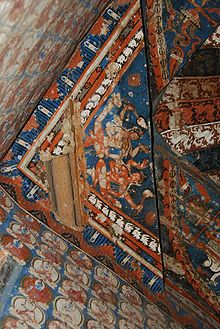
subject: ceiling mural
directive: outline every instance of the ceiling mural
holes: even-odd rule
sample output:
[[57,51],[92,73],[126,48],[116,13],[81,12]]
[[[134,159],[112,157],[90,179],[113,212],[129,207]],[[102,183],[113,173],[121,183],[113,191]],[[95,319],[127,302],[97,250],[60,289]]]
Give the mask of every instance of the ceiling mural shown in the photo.
[[[159,201],[160,222],[164,262],[165,282],[171,282],[187,293],[195,300],[206,307],[213,316],[218,316],[220,284],[219,273],[220,266],[219,253],[219,128],[219,67],[218,63],[219,47],[219,27],[217,30],[217,15],[219,11],[217,4],[206,1],[201,6],[195,2],[186,1],[182,4],[178,2],[178,8],[164,0],[164,8],[156,2],[152,3],[152,9],[158,10],[158,15],[163,15],[169,9],[172,15],[168,16],[170,21],[163,30],[161,24],[160,36],[164,41],[149,49],[151,67],[154,71],[154,80],[151,85],[152,91],[157,85],[157,91],[154,96],[159,95],[153,103],[154,136],[155,140],[154,147],[157,186]],[[211,24],[204,25],[205,33],[193,26],[190,16],[195,8],[200,11],[198,16],[194,15],[193,19],[200,17],[200,28],[203,21],[208,19]],[[149,15],[147,22],[149,38],[154,36],[151,29],[156,27],[156,21]],[[185,17],[178,24],[178,28],[182,28],[181,34],[175,29],[175,20],[184,13]],[[181,50],[181,58],[177,59],[177,49]],[[165,56],[162,67],[161,56]],[[169,67],[166,57],[169,53]],[[180,26],[184,23],[186,30]],[[163,51],[157,47],[163,46]]]
[[145,0],[146,4],[147,28],[147,37],[149,45],[150,69],[152,72],[152,95],[154,99],[172,79],[176,74],[186,63],[190,59],[193,54],[219,25],[219,1],[207,0],[202,1],[198,0]]
[[[148,288],[155,292],[161,291],[163,287],[162,265],[152,163],[150,135],[151,131],[147,79],[145,73],[146,63],[139,1],[132,1],[118,5],[112,5],[106,10],[80,45],[57,81],[38,104],[34,112],[2,162],[1,169],[1,181],[5,189],[27,210],[40,219],[55,231],[108,264],[112,264],[115,271]],[[61,225],[62,219],[53,210],[48,193],[47,180],[45,174],[45,160],[62,156],[66,157],[60,163],[61,174],[56,164],[52,164],[54,172],[52,176],[53,184],[60,178],[58,182],[59,198],[69,189],[64,198],[68,198],[73,187],[67,187],[69,176],[65,174],[68,169],[63,169],[68,160],[65,155],[69,145],[66,113],[68,113],[70,105],[67,95],[71,95],[71,101],[79,104],[78,111],[83,138],[83,144],[86,172],[86,192],[80,191],[80,197],[85,208],[87,225],[82,230],[75,230],[68,226]],[[66,179],[63,190],[60,183]],[[71,200],[67,202],[69,211]],[[61,214],[66,209],[58,209]],[[82,152],[77,147],[77,153]]]
[[[34,111],[27,121],[30,107],[26,108],[26,123],[20,132],[13,130],[17,136],[10,148],[5,143],[7,151],[0,165],[0,182],[3,189],[1,226],[3,230],[1,244],[10,259],[8,266],[33,266],[33,258],[40,262],[46,258],[53,262],[57,271],[53,283],[44,277],[45,294],[39,294],[45,301],[36,300],[26,286],[40,279],[33,269],[13,278],[16,282],[15,294],[8,299],[7,316],[1,318],[7,329],[13,322],[25,320],[16,312],[17,297],[34,301],[34,307],[42,311],[41,323],[36,324],[40,329],[46,322],[49,329],[61,327],[60,321],[65,323],[65,328],[72,328],[71,316],[61,319],[56,308],[61,298],[62,307],[68,309],[67,301],[72,295],[84,301],[74,300],[76,319],[80,320],[76,328],[123,328],[178,329],[182,326],[188,329],[217,329],[219,324],[220,263],[219,254],[219,184],[220,180],[219,135],[219,55],[220,49],[219,6],[217,1],[123,0],[111,2],[97,19],[90,30],[79,43],[66,66],[58,69],[60,75],[47,91],[37,104],[33,102]],[[63,290],[62,282],[72,280],[70,252],[74,254],[74,261],[82,273],[80,279],[85,278],[77,292],[68,294],[70,282],[66,282],[67,291]],[[135,311],[125,316],[124,312],[131,300],[124,301],[122,279],[127,281],[133,294],[141,299],[141,304],[132,306]],[[102,268],[113,279],[103,291],[102,282],[97,277],[97,268]],[[22,256],[6,250],[14,238],[23,243]],[[61,250],[51,254],[48,250],[50,235],[59,241]],[[23,225],[31,228],[26,241],[25,227],[19,234],[21,221]],[[91,6],[100,3],[89,1],[91,12],[98,16]],[[83,260],[88,259],[93,265],[88,269]],[[97,292],[93,291],[93,279],[97,286]],[[107,294],[112,302],[103,299]],[[11,211],[7,204],[13,204]],[[131,316],[135,321],[129,324]],[[100,311],[95,316],[94,309]],[[28,321],[27,326],[34,327]]]
[[18,0],[14,1],[0,1],[0,27],[1,31],[0,38],[0,59],[1,63],[0,82],[0,100],[1,104],[0,117],[1,125],[0,123],[1,135],[0,139],[1,147],[0,159],[3,156],[17,135],[32,112],[36,104],[48,88],[48,87],[61,71],[78,43],[93,23],[98,13],[102,11],[108,3],[108,1],[93,0],[87,1],[73,1],[69,0],[64,2],[56,1],[43,1]]
[[189,163],[191,163],[210,178],[217,184],[219,184],[220,175],[219,170],[220,163],[219,154],[219,131],[220,127],[219,122],[220,118],[219,103],[219,81],[220,69],[219,60],[220,44],[219,37],[220,29],[218,28],[210,37],[185,66],[169,85],[164,92],[158,105],[154,117],[157,128],[163,138],[176,154],[184,156]]

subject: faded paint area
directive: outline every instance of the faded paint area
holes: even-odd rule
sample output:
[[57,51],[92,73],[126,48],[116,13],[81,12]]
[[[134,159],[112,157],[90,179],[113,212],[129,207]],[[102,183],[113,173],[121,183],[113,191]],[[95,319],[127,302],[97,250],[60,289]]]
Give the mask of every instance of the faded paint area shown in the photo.
[[203,43],[217,28],[219,24],[219,2],[216,0],[195,1],[187,0],[176,0],[172,1],[164,0],[148,0],[146,3],[147,35],[149,46],[150,66],[149,68],[152,73],[151,77],[152,93],[153,99],[160,94],[160,93],[183,67],[196,51]]
[[1,64],[0,81],[0,101],[1,105],[0,114],[0,126],[1,134],[0,141],[1,147],[0,158],[3,156],[25,123],[39,100],[48,88],[51,83],[62,70],[67,61],[80,40],[94,21],[96,17],[104,8],[109,1],[92,0],[92,1],[37,1],[27,0],[5,1],[0,1],[0,60]]
[[39,329],[48,328],[52,329],[99,328],[103,329],[108,328],[157,328],[162,325],[164,329],[177,328],[181,329],[182,327],[150,301],[145,298],[130,285],[117,276],[111,271],[73,245],[54,233],[44,225],[19,208],[1,189],[0,198],[2,207],[7,214],[7,218],[1,226],[0,243],[0,273],[1,277],[0,286],[0,325],[2,329],[16,328],[29,329]]
[[[219,117],[219,31],[218,24],[219,9],[216,2],[204,1],[202,7],[199,1],[190,1],[169,3],[165,1],[152,1],[150,7],[147,20],[149,39],[150,68],[154,74],[151,83],[154,101],[152,105],[154,125],[154,137],[155,165],[159,207],[162,243],[165,265],[165,280],[179,287],[202,305],[206,304],[207,309],[214,316],[219,313],[220,273],[219,244],[219,166],[220,162],[219,155],[220,134]],[[155,44],[151,43],[157,38],[162,42]],[[153,17],[149,14],[154,12]],[[158,19],[163,16],[163,20]]]
[[[4,269],[9,271],[19,261],[28,264],[32,251],[37,250],[38,257],[51,259],[58,271],[44,286],[37,284],[35,270],[25,276],[19,287],[19,299],[8,299],[7,308],[16,319],[6,319],[6,329],[15,321],[23,321],[17,310],[25,297],[32,300],[43,313],[38,312],[40,321],[53,316],[56,320],[48,324],[49,328],[62,327],[58,321],[67,322],[66,326],[71,327],[72,316],[76,317],[78,327],[123,328],[177,329],[182,325],[187,328],[200,329],[219,328],[220,261],[219,256],[219,65],[219,12],[217,1],[186,1],[148,0],[146,11],[146,27],[141,13],[145,13],[145,8],[140,9],[140,1],[113,1],[99,17],[89,32],[79,44],[67,65],[37,105],[1,163],[0,181],[5,191],[29,213],[24,219],[24,226],[30,225],[28,218],[33,215],[37,218],[27,235],[20,225],[21,215],[10,216],[11,198],[2,198],[2,224],[10,235],[23,242],[22,252],[10,260],[7,266],[5,247],[0,255]],[[130,305],[122,297],[121,282],[116,275],[126,280],[155,305],[137,304],[131,314]],[[92,269],[77,259],[80,271],[76,274],[69,258],[65,258],[72,246],[79,248],[83,259],[86,251],[100,262],[99,266],[92,258]],[[103,290],[98,279],[96,293],[91,292],[91,281],[95,280],[103,265],[107,267],[108,288],[113,294],[106,292],[102,294],[103,304],[98,299],[99,290]],[[59,274],[69,280],[82,279],[80,287],[86,291],[87,297],[80,291],[69,294],[69,282],[56,284]],[[83,210],[83,222],[80,216],[75,217],[80,223],[77,229],[72,223],[73,213],[77,208],[74,204],[74,186],[77,187],[80,204],[78,208]],[[77,304],[74,311],[66,301],[73,295],[82,298],[84,306]],[[57,253],[51,253],[48,246],[51,233],[56,241]],[[5,236],[2,241],[3,246],[11,246],[11,237]],[[120,299],[119,304],[103,300],[106,293],[110,300]],[[76,113],[69,111],[71,101],[76,105]],[[62,316],[61,309],[71,310],[71,315],[67,313]],[[174,320],[171,324],[163,312]],[[44,293],[36,292],[36,284]],[[147,26],[146,41],[143,32]],[[156,304],[162,312],[154,308]],[[135,321],[129,325],[131,317]],[[28,291],[27,286],[35,287]],[[41,232],[41,238],[35,232]],[[69,158],[71,151],[74,158]],[[48,161],[53,165],[48,167]]]

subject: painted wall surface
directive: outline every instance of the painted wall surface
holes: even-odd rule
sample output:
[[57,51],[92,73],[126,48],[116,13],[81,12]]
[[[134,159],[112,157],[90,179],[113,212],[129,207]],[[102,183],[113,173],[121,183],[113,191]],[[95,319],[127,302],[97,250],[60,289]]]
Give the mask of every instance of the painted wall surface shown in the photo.
[[1,190],[0,195],[1,204],[0,269],[1,280],[0,285],[0,328],[5,329],[19,328],[26,329],[32,328],[37,329],[43,328],[54,329],[74,329],[78,328],[99,329],[111,328],[130,329],[146,328],[153,329],[182,329],[173,319],[164,313],[154,304],[148,301],[133,288],[98,262],[54,233],[44,225],[22,210]]
[[146,12],[147,18],[147,32],[149,43],[149,57],[152,74],[151,86],[154,100],[152,105],[154,125],[156,177],[160,209],[160,220],[164,258],[165,280],[181,288],[202,305],[206,305],[207,309],[214,315],[219,315],[220,271],[219,246],[219,142],[219,38],[219,4],[214,1],[177,1],[172,3],[167,1],[149,1]]
[[[219,245],[219,88],[219,30],[215,31],[217,27],[219,10],[216,1],[167,1],[153,0],[147,2],[146,17],[148,42],[145,48],[139,1],[116,1],[105,11],[79,46],[65,69],[38,104],[30,118],[2,161],[0,181],[3,187],[23,208],[65,239],[65,244],[72,243],[86,251],[130,283],[167,314],[188,329],[219,328],[219,280],[220,276]],[[51,141],[62,128],[65,112],[68,108],[68,97],[81,102],[80,112],[87,171],[88,198],[85,204],[89,222],[82,232],[75,231],[60,224],[52,210],[46,186],[45,168],[42,159],[45,143],[49,143],[48,149],[54,157],[62,154],[64,139],[54,145]],[[159,314],[148,328],[167,328]],[[169,328],[179,328],[174,322]],[[107,175],[103,184],[103,171]],[[163,251],[163,265],[161,258],[161,246]],[[157,202],[159,206],[159,221],[157,210]]]
[[1,149],[0,158],[1,158],[17,135],[39,100],[52,82],[62,70],[73,51],[96,17],[104,8],[109,1],[92,0],[90,1],[74,1],[70,0],[66,1],[48,1],[16,0],[14,1],[0,1],[0,61],[1,65],[0,80],[0,100],[1,104],[0,115],[0,125],[1,135],[0,139]]
[[54,233],[45,225],[17,206],[11,198],[1,189],[0,194],[0,220],[1,224],[0,245],[0,273],[1,277],[0,288],[1,293],[0,302],[0,323],[2,329],[20,328],[24,329],[35,328],[63,329],[76,328],[112,328],[135,329],[139,328],[160,329],[182,329],[182,325],[187,328],[204,329],[219,328],[213,319],[206,318],[208,314],[191,302],[175,289],[167,287],[165,292],[158,295],[150,296],[151,300],[147,299],[130,285],[117,276],[113,272],[72,244]]
[[[151,130],[147,78],[145,73],[146,61],[139,1],[124,1],[122,5],[113,3],[99,18],[91,31],[81,43],[57,81],[48,91],[36,108],[34,112],[3,161],[1,167],[1,181],[8,192],[13,194],[20,205],[40,219],[55,231],[107,264],[123,277],[128,278],[142,289],[148,288],[153,292],[163,291],[162,263],[152,165],[151,142],[150,134]],[[51,138],[58,141],[57,136],[62,129],[63,116],[68,107],[67,99],[70,94],[72,100],[80,101],[81,105],[80,110],[81,124],[84,136],[84,151],[86,160],[87,188],[87,198],[83,199],[88,219],[88,225],[80,232],[60,224],[58,219],[52,210],[45,179],[45,167],[41,159],[48,152],[55,156],[62,154],[61,142],[65,145],[66,134],[63,129],[63,137],[55,146]],[[45,142],[50,144],[45,150],[44,146]],[[103,172],[108,172],[104,178]]]

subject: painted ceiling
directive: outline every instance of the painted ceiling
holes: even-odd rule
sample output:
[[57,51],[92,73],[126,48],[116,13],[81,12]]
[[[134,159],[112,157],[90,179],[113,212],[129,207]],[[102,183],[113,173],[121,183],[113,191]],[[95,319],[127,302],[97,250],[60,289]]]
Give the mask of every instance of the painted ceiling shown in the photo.
[[[220,133],[219,116],[219,66],[220,38],[218,1],[199,0],[175,1],[164,0],[132,1],[112,1],[101,15],[89,8],[98,17],[90,30],[80,42],[62,72],[40,100],[39,96],[44,90],[38,93],[37,105],[33,102],[32,108],[24,104],[24,111],[18,111],[26,123],[20,132],[22,123],[3,137],[9,143],[15,138],[10,148],[5,142],[1,149],[7,152],[2,161],[0,171],[0,181],[3,189],[2,208],[2,235],[1,244],[5,250],[4,240],[16,238],[29,247],[30,243],[17,233],[18,227],[14,220],[28,226],[21,209],[14,205],[16,211],[8,211],[5,192],[37,223],[53,234],[58,234],[69,247],[73,245],[91,256],[126,281],[177,322],[167,325],[158,317],[157,322],[138,322],[143,315],[137,315],[132,328],[178,328],[179,324],[187,328],[218,328],[220,280],[219,243],[219,181],[220,177],[219,140]],[[52,180],[58,204],[66,214],[71,207],[71,198],[67,200],[77,184],[78,200],[83,209],[83,228],[75,227],[55,210],[52,190],[48,176],[48,158],[52,167]],[[109,311],[109,328],[131,328],[125,323],[121,324],[114,322],[120,312],[114,314]],[[66,173],[74,158],[78,167],[77,181]],[[38,78],[48,86],[51,76],[48,70],[43,69]],[[14,305],[17,297],[8,302],[13,310],[13,317],[18,318]],[[62,59],[63,67],[71,52],[69,47],[69,55]],[[29,240],[34,233],[29,230],[26,235]],[[67,317],[61,321],[68,327]],[[19,259],[11,250],[12,258]],[[55,63],[49,58],[48,65]],[[13,123],[17,122],[14,111]],[[35,305],[42,307],[35,299]],[[34,107],[32,115],[26,119]],[[73,42],[70,47],[73,52]],[[105,327],[105,318],[102,323]]]

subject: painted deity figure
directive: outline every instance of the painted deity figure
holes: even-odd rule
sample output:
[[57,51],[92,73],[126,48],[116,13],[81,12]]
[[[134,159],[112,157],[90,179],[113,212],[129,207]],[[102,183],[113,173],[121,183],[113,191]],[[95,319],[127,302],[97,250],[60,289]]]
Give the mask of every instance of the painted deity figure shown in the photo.
[[119,284],[117,279],[112,273],[112,272],[107,269],[103,267],[98,266],[96,269],[96,279],[101,282],[108,287],[108,288],[113,290],[114,291],[116,290]]
[[54,315],[60,319],[61,321],[66,322],[69,326],[74,328],[80,326],[81,326],[83,320],[83,316],[80,310],[75,303],[68,299],[64,298],[57,298],[55,301],[55,308]]
[[20,288],[20,290],[21,292],[26,294],[27,295],[33,300],[40,303],[42,307],[43,304],[46,304],[45,305],[51,301],[52,297],[52,293],[50,289],[43,281],[36,278],[29,276],[25,276],[22,283],[22,288]]
[[89,285],[89,277],[81,268],[70,263],[66,263],[65,266],[65,274],[72,280],[79,283],[80,284],[87,286]]
[[67,246],[66,244],[60,237],[53,233],[49,231],[47,231],[43,233],[43,237],[42,240],[47,244],[50,246],[54,247],[56,250],[62,253],[63,253],[67,250]]
[[[148,162],[144,160],[142,164],[138,164],[132,159],[128,161],[127,165],[122,163],[118,163],[113,160],[109,161],[109,169],[108,171],[104,160],[100,159],[96,166],[96,171],[94,181],[94,186],[99,185],[100,191],[103,196],[112,203],[115,204],[115,198],[124,198],[128,202],[131,207],[137,211],[141,211],[143,207],[144,195],[140,202],[142,203],[137,204],[134,202],[130,194],[129,189],[133,184],[137,186],[142,184],[144,177],[141,172],[131,172],[131,167],[135,167],[139,169],[142,169],[146,167]],[[121,207],[119,200],[116,205],[119,207]]]
[[126,299],[127,300],[132,304],[136,305],[137,306],[141,306],[142,302],[140,297],[138,295],[136,291],[131,287],[127,285],[123,285],[122,287],[122,291],[123,295]]
[[[120,208],[122,208],[122,203],[115,198],[124,198],[132,208],[139,212],[143,209],[143,200],[147,197],[145,193],[140,203],[136,205],[131,196],[129,190],[132,185],[141,186],[144,178],[143,174],[138,171],[146,168],[149,164],[149,159],[145,159],[138,162],[134,159],[141,151],[145,154],[149,152],[147,148],[141,141],[147,127],[144,118],[138,116],[135,106],[130,103],[122,104],[120,94],[118,93],[113,95],[102,112],[95,119],[93,131],[90,131],[90,135],[86,139],[84,143],[85,147],[93,146],[97,155],[98,161],[93,169],[88,169],[88,173],[92,178],[94,187],[99,187],[100,192],[104,198]],[[130,129],[126,127],[126,121],[132,125]],[[111,115],[112,119],[108,120],[108,115]],[[115,108],[119,110],[114,114]],[[134,118],[137,123],[134,124]],[[137,169],[134,173],[134,168]]]
[[107,287],[102,284],[98,282],[95,282],[93,286],[93,291],[97,296],[98,297],[105,302],[110,304],[112,305],[116,305],[117,301],[115,294]]
[[97,319],[106,324],[107,327],[112,325],[114,322],[114,315],[110,308],[107,305],[107,304],[102,301],[98,299],[92,299],[90,303],[90,309],[92,316],[93,316]]
[[124,302],[121,302],[120,306],[123,316],[127,317],[127,318],[133,322],[138,324],[142,324],[144,320],[142,315],[134,306],[129,303],[122,301]]
[[9,317],[5,319],[3,323],[3,329],[29,329],[30,327],[22,320],[17,319],[10,317]]
[[15,297],[12,303],[12,307],[10,310],[11,314],[12,314],[21,319],[26,323],[29,324],[35,328],[39,328],[39,327],[44,321],[45,320],[43,311],[32,301],[23,297],[18,296],[20,297]]
[[23,242],[27,244],[31,247],[32,247],[32,245],[36,244],[37,240],[36,237],[30,229],[26,226],[22,225],[19,223],[12,223],[11,226],[11,230],[7,230],[16,237]]
[[80,304],[82,305],[85,303],[86,299],[86,293],[84,289],[79,285],[70,280],[64,280],[62,283],[60,290],[60,292],[68,297],[75,302]]
[[19,262],[23,264],[28,260],[31,258],[31,254],[29,250],[20,240],[16,239],[9,235],[4,235],[2,238],[2,244],[6,250],[8,250]]
[[48,260],[41,259],[39,258],[35,258],[32,263],[32,266],[29,271],[36,276],[36,275],[42,279],[49,285],[53,287],[55,287],[60,279],[60,275],[59,273],[52,265]]
[[86,271],[90,271],[92,268],[93,264],[91,259],[84,253],[77,250],[72,250],[67,257],[70,260],[74,262],[77,266],[82,268]]
[[54,263],[58,265],[62,263],[62,256],[51,246],[49,246],[45,244],[41,244],[39,249],[37,251],[38,254],[43,257],[47,258],[50,262],[54,264]]
[[[143,129],[147,128],[144,118],[138,116],[138,115],[133,104],[125,104],[122,110],[119,115],[115,114],[112,120],[106,123],[105,130],[103,127],[103,122],[114,107],[120,108],[122,105],[120,94],[113,94],[112,99],[108,103],[104,110],[99,115],[95,120],[93,132],[91,130],[89,136],[85,139],[84,146],[86,147],[93,146],[99,159],[103,159],[105,155],[106,156],[113,159],[117,160],[121,160],[125,157],[129,156],[133,158],[142,150],[143,152],[148,153],[149,151],[145,145],[141,144],[133,148],[132,141],[140,140],[144,133]],[[123,125],[126,115],[130,112],[135,115],[138,127],[133,127],[129,129],[125,128]]]

